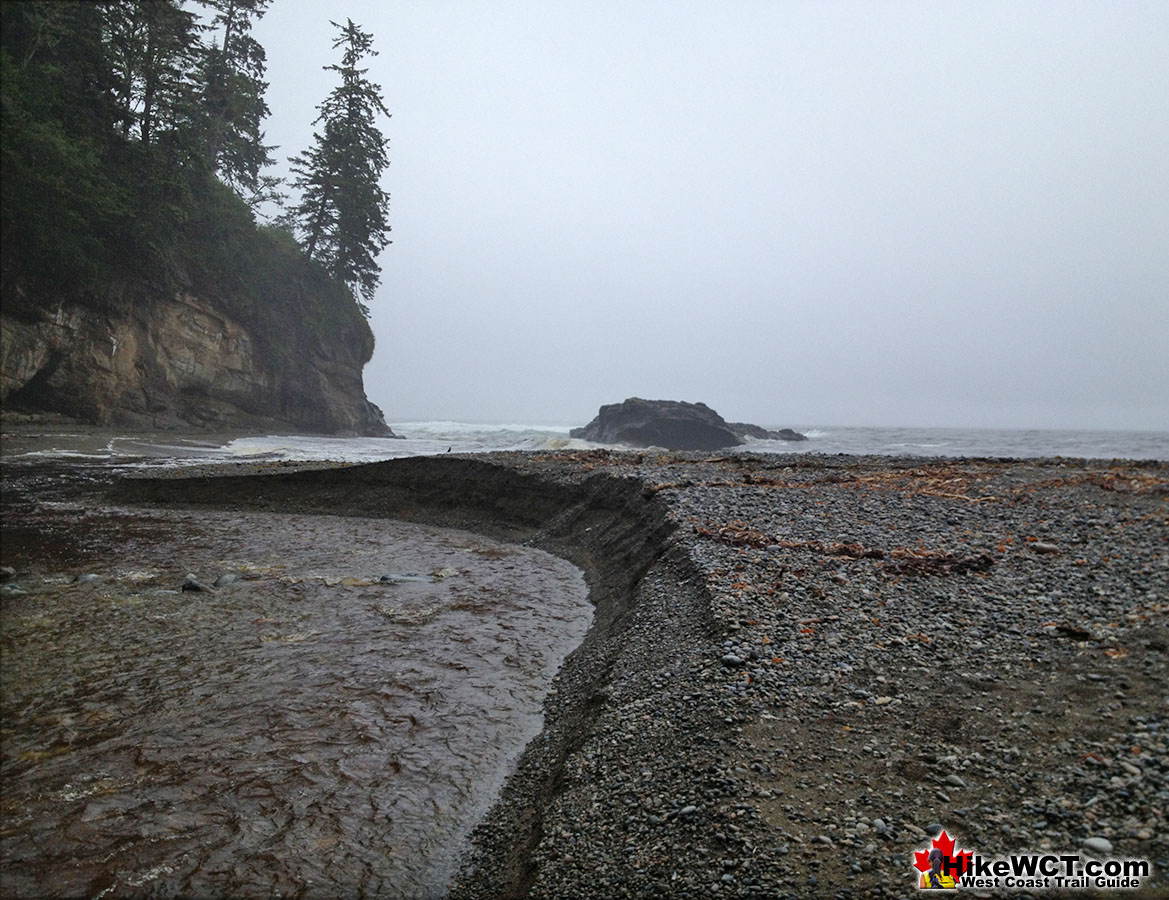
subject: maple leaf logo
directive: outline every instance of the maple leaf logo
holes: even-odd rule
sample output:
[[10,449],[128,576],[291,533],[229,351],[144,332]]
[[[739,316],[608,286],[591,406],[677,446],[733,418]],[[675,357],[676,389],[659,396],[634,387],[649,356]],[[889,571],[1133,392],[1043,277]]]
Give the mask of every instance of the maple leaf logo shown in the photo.
[[963,876],[971,869],[973,852],[964,849],[955,853],[955,842],[944,829],[932,842],[930,848],[915,851],[914,867],[923,873],[931,871],[930,854],[932,849],[940,850],[942,856],[942,872],[957,877]]

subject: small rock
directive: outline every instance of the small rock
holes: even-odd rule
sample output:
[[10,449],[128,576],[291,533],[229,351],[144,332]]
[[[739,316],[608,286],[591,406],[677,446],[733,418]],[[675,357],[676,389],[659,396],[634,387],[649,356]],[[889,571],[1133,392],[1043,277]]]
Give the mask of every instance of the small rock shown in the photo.
[[1091,837],[1086,839],[1082,842],[1082,846],[1085,850],[1094,855],[1105,856],[1111,854],[1113,850],[1113,845],[1108,839],[1101,837]]
[[730,667],[742,665],[744,661],[742,658],[735,654],[728,653],[721,658],[723,665]]
[[939,836],[944,829],[940,823],[933,823],[925,827],[925,831],[930,838]]
[[967,783],[962,778],[956,774],[950,774],[945,779],[945,783],[952,786],[960,788],[964,788],[968,787]]
[[1059,552],[1059,548],[1054,544],[1040,541],[1036,541],[1029,544],[1030,549],[1034,552],[1040,554],[1053,554]]
[[697,811],[697,807],[693,805],[688,805],[679,810],[679,815],[686,817],[693,815]]
[[237,573],[226,573],[226,574],[219,576],[215,581],[213,586],[217,588],[226,586],[235,583],[241,578]]
[[73,580],[73,583],[77,583],[81,584],[88,583],[93,583],[99,581],[100,579],[98,575],[91,573],[77,575]]
[[213,589],[206,586],[200,583],[193,574],[188,573],[181,587],[181,591],[188,592],[212,592]]
[[21,596],[26,594],[27,592],[14,584],[7,583],[0,586],[0,592],[4,596]]
[[14,579],[16,576],[16,570],[10,566],[0,566],[0,581],[8,581]]
[[457,569],[450,567],[442,567],[431,571],[430,574],[431,577],[439,580],[444,579],[458,575],[459,573]]

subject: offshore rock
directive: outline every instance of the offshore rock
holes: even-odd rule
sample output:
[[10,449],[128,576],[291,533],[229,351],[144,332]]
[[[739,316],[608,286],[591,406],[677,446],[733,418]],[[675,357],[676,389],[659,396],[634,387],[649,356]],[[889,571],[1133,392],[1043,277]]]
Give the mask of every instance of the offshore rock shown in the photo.
[[631,397],[622,403],[602,406],[597,417],[585,427],[571,430],[570,437],[602,443],[630,445],[636,447],[655,446],[673,450],[715,450],[739,445],[741,441],[719,414],[704,404],[675,401],[652,401]]
[[[26,298],[10,312],[7,301],[0,321],[0,400],[5,410],[57,414],[102,426],[221,429],[288,428],[315,433],[393,436],[380,410],[365,397],[361,370],[372,354],[373,338],[367,327],[343,325],[326,334],[288,327],[285,345],[277,351],[257,333],[257,325],[241,321],[212,300],[186,291],[167,296],[124,288],[100,299],[63,296]],[[267,330],[274,332],[297,314],[291,308],[272,311]]]
[[622,403],[602,406],[597,416],[587,426],[570,430],[570,437],[601,443],[630,445],[636,447],[660,447],[671,450],[716,450],[740,445],[747,436],[759,439],[805,440],[804,436],[788,430],[772,432],[753,425],[728,423],[716,412],[703,403],[630,398]]
[[797,432],[789,428],[774,430],[765,429],[759,426],[746,423],[729,423],[728,427],[741,438],[750,438],[763,440],[807,441],[806,435]]

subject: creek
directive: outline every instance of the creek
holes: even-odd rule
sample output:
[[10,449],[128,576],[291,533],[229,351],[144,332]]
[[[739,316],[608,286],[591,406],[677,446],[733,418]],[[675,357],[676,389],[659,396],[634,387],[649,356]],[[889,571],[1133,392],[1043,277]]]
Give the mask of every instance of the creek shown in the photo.
[[[483,816],[527,742],[540,733],[542,703],[557,669],[589,629],[592,613],[581,571],[554,555],[465,533],[370,518],[111,507],[71,487],[66,468],[5,466],[4,563],[21,573],[5,586],[0,633],[0,712],[3,724],[0,766],[0,894],[13,897],[266,896],[442,897],[475,823]],[[224,574],[236,579],[209,593],[180,590],[187,572],[207,586]]]

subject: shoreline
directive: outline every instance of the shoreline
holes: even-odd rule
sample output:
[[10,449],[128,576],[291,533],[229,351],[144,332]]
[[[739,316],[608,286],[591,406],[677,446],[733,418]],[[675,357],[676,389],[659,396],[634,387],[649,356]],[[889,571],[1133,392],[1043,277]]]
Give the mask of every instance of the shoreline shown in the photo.
[[1116,854],[1150,859],[1156,872],[1139,895],[1155,889],[1169,867],[1163,807],[1169,776],[1164,767],[1166,676],[1166,464],[1053,459],[1020,461],[798,456],[770,458],[592,451],[410,459],[308,472],[123,481],[113,494],[120,500],[372,515],[458,528],[550,550],[584,568],[597,612],[594,627],[557,676],[545,710],[545,730],[530,746],[480,827],[451,898],[654,896],[900,896],[913,888],[913,860],[935,822],[986,856],[1026,850],[1076,853],[1088,838],[1108,840]]

